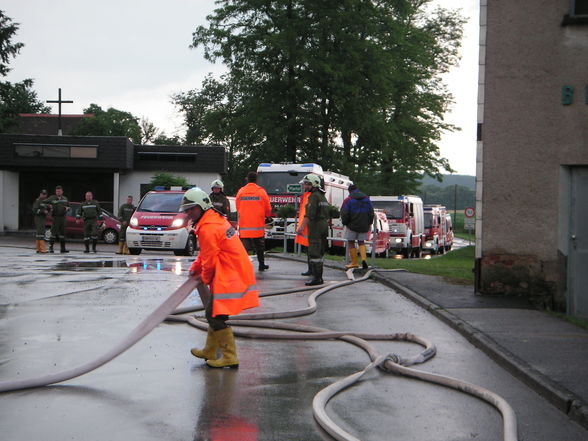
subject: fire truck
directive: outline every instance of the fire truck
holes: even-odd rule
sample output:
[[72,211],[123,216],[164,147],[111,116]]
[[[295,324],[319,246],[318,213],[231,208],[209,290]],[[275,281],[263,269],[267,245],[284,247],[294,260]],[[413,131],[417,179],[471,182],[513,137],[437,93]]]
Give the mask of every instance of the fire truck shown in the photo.
[[[295,218],[287,218],[285,226],[283,219],[277,217],[277,212],[282,206],[291,205],[298,209],[303,188],[300,182],[308,173],[318,174],[324,182],[325,195],[328,202],[332,205],[340,209],[344,199],[348,195],[347,190],[352,181],[346,176],[328,171],[324,171],[320,165],[312,163],[301,164],[287,163],[260,163],[257,169],[258,176],[257,184],[264,188],[268,194],[272,208],[273,226],[266,228],[265,238],[270,239],[283,239],[284,231],[291,234],[295,234]],[[343,238],[343,226],[340,219],[332,219],[329,237]],[[333,240],[331,245],[344,247],[345,243],[341,241]],[[292,191],[293,187],[297,191]]]
[[370,196],[374,209],[379,209],[384,211],[388,220],[390,233],[390,250],[407,258],[414,257],[421,257],[423,248],[425,241],[423,205],[421,198],[417,196],[405,195],[398,196]]
[[423,249],[428,251],[432,254],[443,254],[446,249],[447,227],[446,208],[441,205],[426,205],[424,208],[424,219],[426,240]]

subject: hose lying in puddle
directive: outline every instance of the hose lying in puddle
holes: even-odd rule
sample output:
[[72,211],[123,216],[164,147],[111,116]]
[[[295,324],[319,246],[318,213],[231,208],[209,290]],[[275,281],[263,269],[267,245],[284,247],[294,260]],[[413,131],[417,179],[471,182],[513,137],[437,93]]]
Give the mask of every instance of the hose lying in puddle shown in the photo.
[[193,278],[189,278],[171,295],[153,312],[146,318],[121,342],[109,351],[98,358],[92,361],[71,369],[39,377],[17,380],[4,381],[0,382],[0,392],[5,392],[37,387],[44,386],[69,380],[87,373],[107,363],[128,349],[145,336],[165,319],[169,314],[175,310],[194,289],[197,289],[201,295],[208,295],[208,289],[202,285],[198,279]]
[[[517,427],[514,412],[508,403],[497,395],[481,387],[456,379],[409,368],[408,366],[422,363],[433,357],[436,352],[435,346],[429,341],[408,333],[384,334],[369,334],[350,332],[338,332],[320,328],[302,325],[263,320],[268,319],[292,317],[311,314],[317,309],[316,298],[327,292],[343,286],[367,280],[371,274],[370,270],[360,279],[330,284],[320,287],[307,298],[308,306],[297,310],[272,313],[256,313],[242,314],[238,320],[228,320],[229,325],[293,331],[294,332],[269,332],[233,330],[236,336],[273,339],[338,339],[349,342],[365,350],[372,361],[365,369],[340,380],[321,390],[313,399],[313,412],[316,419],[325,430],[338,440],[349,441],[359,441],[356,437],[337,426],[327,414],[325,409],[328,402],[334,395],[357,382],[369,371],[377,367],[386,372],[407,376],[445,386],[476,396],[496,407],[502,413],[504,441],[517,441]],[[152,313],[145,319],[122,341],[112,349],[97,359],[72,369],[40,377],[0,382],[0,392],[4,392],[44,386],[69,380],[89,372],[107,363],[128,349],[145,336],[160,323],[165,320],[186,322],[202,330],[207,330],[208,324],[193,317],[178,317],[177,314],[203,309],[203,307],[177,308],[194,289],[198,290],[204,305],[209,294],[208,289],[196,279],[190,277]],[[409,359],[405,359],[397,355],[382,356],[365,340],[387,340],[413,342],[425,347],[421,353]],[[318,287],[283,290],[261,294],[261,296],[288,294],[317,288]]]
[[[318,392],[313,399],[313,411],[316,421],[332,436],[339,441],[360,441],[357,437],[347,432],[333,422],[326,412],[326,406],[329,400],[338,393],[356,383],[368,372],[376,367],[384,372],[397,374],[440,385],[472,395],[492,405],[501,413],[503,421],[503,441],[517,441],[518,437],[517,423],[514,411],[507,401],[498,395],[482,387],[453,378],[409,368],[408,366],[424,363],[436,354],[436,346],[427,340],[409,333],[381,334],[370,334],[351,332],[332,331],[327,329],[303,325],[273,321],[263,319],[294,317],[313,313],[316,309],[316,298],[325,293],[339,287],[367,280],[371,274],[371,269],[361,278],[320,287],[308,299],[308,307],[295,310],[272,313],[241,314],[238,319],[229,320],[227,323],[234,327],[251,327],[276,330],[295,331],[293,332],[279,332],[249,331],[233,328],[234,335],[251,338],[313,340],[338,339],[357,345],[367,352],[372,362],[363,370],[337,381]],[[395,354],[384,356],[379,354],[366,340],[403,341],[417,343],[425,348],[420,354],[407,359]],[[175,311],[167,320],[185,322],[205,332],[208,328],[207,323],[192,316],[179,318],[177,314],[202,310],[202,307],[190,307]],[[259,296],[279,295],[308,290],[303,288],[266,293]]]

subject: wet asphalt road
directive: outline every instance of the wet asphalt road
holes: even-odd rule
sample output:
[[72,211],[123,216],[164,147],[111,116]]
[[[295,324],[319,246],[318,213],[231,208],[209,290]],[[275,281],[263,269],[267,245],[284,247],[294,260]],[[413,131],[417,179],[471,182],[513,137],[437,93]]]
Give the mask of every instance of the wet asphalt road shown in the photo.
[[[312,418],[312,399],[320,389],[363,368],[370,362],[365,352],[342,341],[296,341],[237,339],[239,370],[212,370],[190,355],[189,348],[203,345],[205,333],[185,324],[166,322],[118,358],[91,373],[55,386],[0,394],[0,431],[2,440],[71,440],[331,440]],[[192,259],[154,253],[124,257],[106,253],[88,256],[76,251],[67,255],[37,255],[26,249],[0,246],[0,380],[24,378],[57,371],[90,361],[117,343],[183,282]],[[370,280],[330,292],[318,298],[318,311],[312,315],[285,320],[336,330],[378,333],[411,332],[432,340],[437,346],[438,355],[418,369],[457,377],[485,387],[503,396],[518,412],[520,440],[584,441],[586,432],[434,317],[384,286]],[[362,440],[499,440],[502,436],[500,413],[484,402],[452,390],[375,371],[359,384],[337,395],[326,408],[333,420]],[[305,268],[296,262],[269,258],[270,271],[258,276],[258,286],[262,292],[301,286],[306,279],[298,275]],[[308,292],[263,298],[255,312],[281,311],[305,307]],[[421,352],[418,346],[405,343],[373,342],[382,353],[397,353],[407,356]],[[326,269],[326,280],[344,280],[344,273]],[[199,304],[199,297],[193,293],[184,304]]]

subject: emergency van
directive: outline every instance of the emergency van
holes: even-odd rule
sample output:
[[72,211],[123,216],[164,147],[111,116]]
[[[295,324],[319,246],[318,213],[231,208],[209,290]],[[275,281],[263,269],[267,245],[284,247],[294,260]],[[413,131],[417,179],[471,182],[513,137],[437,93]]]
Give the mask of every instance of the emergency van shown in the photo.
[[432,253],[430,254],[440,254],[444,253],[446,249],[447,229],[447,225],[446,210],[444,206],[440,205],[424,205],[424,221],[426,241],[423,249]]
[[126,239],[130,254],[137,255],[143,250],[166,250],[173,251],[176,256],[193,256],[197,248],[196,237],[192,223],[184,213],[180,213],[179,210],[185,190],[181,187],[170,187],[169,190],[158,189],[145,194],[141,200],[130,221],[127,231]]
[[[390,248],[390,233],[388,220],[385,212],[381,210],[374,210],[375,218],[375,225],[377,229],[375,255],[387,255]],[[372,244],[370,243],[373,239],[373,226],[372,230],[368,233],[368,237],[366,245],[366,251],[369,256],[372,252]]]
[[[304,176],[310,173],[318,174],[324,182],[325,196],[328,202],[339,209],[348,194],[348,188],[352,183],[349,177],[333,172],[323,170],[320,165],[312,163],[301,164],[285,163],[261,163],[257,169],[257,184],[264,188],[269,197],[272,208],[273,225],[267,227],[265,237],[269,239],[283,239],[284,231],[293,235],[287,238],[294,240],[296,218],[287,218],[285,226],[282,219],[277,217],[277,212],[281,206],[291,205],[298,209],[303,189],[300,183]],[[343,238],[343,226],[340,219],[331,219],[329,237]],[[288,192],[288,186],[294,186],[300,184],[301,193],[292,193]],[[331,245],[344,247],[346,242],[333,240]]]
[[408,196],[401,195],[399,196],[370,196],[374,209],[379,209],[384,211],[388,220],[390,232],[390,250],[402,255],[406,258],[422,256],[422,250],[425,242],[424,225],[423,204],[421,198],[417,196],[407,195]]

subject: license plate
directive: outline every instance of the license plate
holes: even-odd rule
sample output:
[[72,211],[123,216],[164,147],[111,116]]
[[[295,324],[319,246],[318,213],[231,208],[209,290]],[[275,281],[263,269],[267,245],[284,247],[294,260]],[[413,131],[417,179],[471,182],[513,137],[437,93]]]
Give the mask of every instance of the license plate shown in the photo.
[[161,237],[156,235],[141,235],[141,240],[144,241],[156,241],[160,242],[161,241]]

